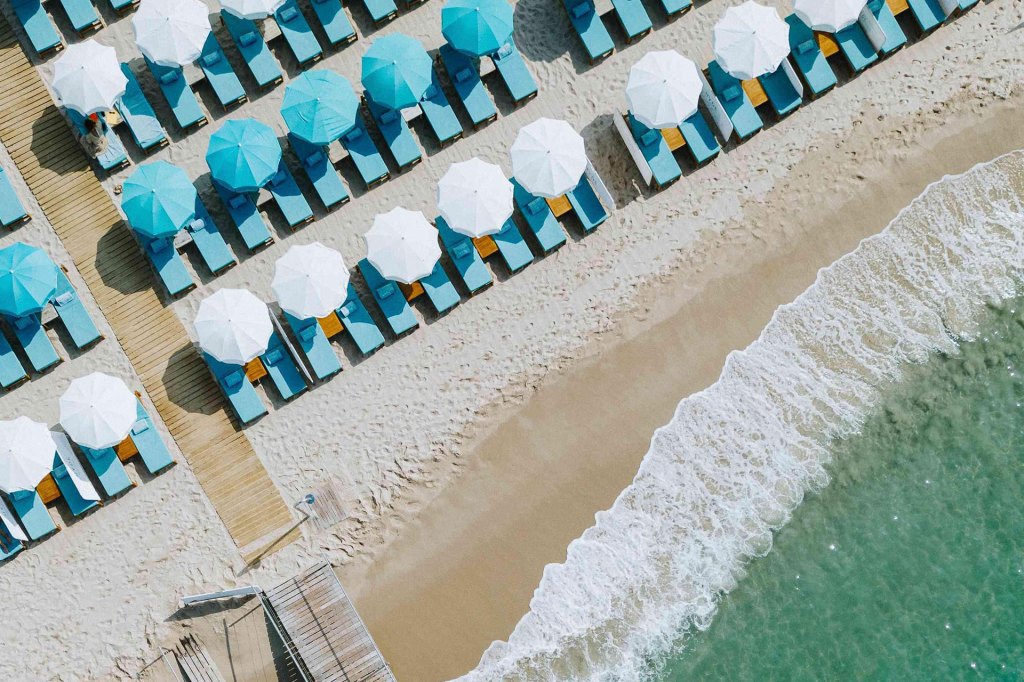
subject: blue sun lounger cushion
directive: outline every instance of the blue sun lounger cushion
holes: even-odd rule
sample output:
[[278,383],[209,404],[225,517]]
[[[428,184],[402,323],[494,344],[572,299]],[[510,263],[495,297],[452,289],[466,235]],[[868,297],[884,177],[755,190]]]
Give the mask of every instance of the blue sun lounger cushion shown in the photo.
[[78,33],[81,34],[103,27],[100,18],[90,0],[59,0],[71,24]]
[[348,153],[363,181],[369,189],[389,179],[390,173],[374,142],[369,135],[364,121],[361,115],[357,115],[355,126],[341,137],[340,141]]
[[74,345],[78,349],[84,349],[98,342],[103,338],[87,311],[83,303],[62,268],[58,268],[56,293],[52,303],[59,319],[63,324]]
[[594,63],[610,55],[614,50],[614,44],[610,35],[600,16],[596,13],[596,7],[593,0],[562,0],[570,19],[571,24],[582,42],[591,62]]
[[740,140],[744,140],[762,129],[763,121],[741,86],[740,81],[729,74],[715,61],[711,61],[708,65],[707,73],[712,88],[718,96],[722,105],[734,127],[734,131]]
[[140,0],[110,0],[111,8],[122,15],[139,4]]
[[856,73],[861,71],[877,61],[878,56],[870,40],[864,30],[858,23],[854,24],[836,33],[835,39],[851,70]]
[[207,120],[200,106],[195,94],[187,82],[180,68],[159,65],[146,58],[145,60],[148,68],[156,80],[159,87],[172,111],[179,127],[184,130],[204,124]]
[[212,274],[216,275],[238,264],[197,192],[195,203],[195,218],[185,227],[197,248],[204,263]]
[[440,145],[444,146],[459,139],[463,136],[462,126],[442,89],[438,78],[436,69],[431,69],[432,83],[427,89],[420,102],[420,106],[430,127],[439,141]]
[[655,185],[661,189],[675,182],[681,177],[682,171],[680,166],[663,135],[657,130],[653,130],[636,120],[632,113],[626,113],[626,119],[634,140],[652,172]]
[[475,128],[494,120],[497,116],[496,108],[481,80],[477,64],[466,55],[456,50],[449,43],[444,43],[439,50],[439,57],[447,72],[449,80]]
[[99,502],[93,500],[87,500],[82,496],[71,477],[65,465],[59,456],[55,454],[53,464],[52,475],[63,499],[74,516],[79,516],[97,507]]
[[247,97],[241,83],[233,70],[216,38],[212,30],[208,35],[199,58],[198,63],[219,102],[225,110],[246,101]]
[[306,358],[317,379],[323,381],[342,371],[342,367],[337,355],[317,319],[313,318],[301,319],[296,317],[285,311],[284,315],[286,322],[291,329],[302,352]]
[[246,376],[244,370],[241,366],[224,364],[204,352],[203,356],[240,421],[244,425],[252,422],[267,414],[267,410],[255,388]]
[[152,419],[146,411],[141,401],[137,400],[137,419],[131,430],[129,435],[139,453],[140,458],[148,471],[154,475],[174,464],[174,459],[160,434],[157,430]]
[[327,37],[329,42],[333,46],[350,43],[356,39],[356,33],[342,5],[340,0],[311,0],[311,6]]
[[802,101],[799,93],[793,86],[785,70],[781,66],[773,72],[757,77],[767,96],[768,100],[777,116],[782,117],[798,108]]
[[514,103],[519,105],[537,95],[538,87],[522,56],[511,39],[500,50],[491,57],[494,64],[502,80],[505,84]]
[[275,11],[274,16],[285,39],[300,66],[304,66],[317,60],[323,56],[322,50],[308,23],[299,8],[296,0],[287,0]]
[[704,115],[698,110],[680,123],[679,129],[686,143],[686,147],[697,166],[701,166],[714,158],[720,151],[720,146]]
[[583,176],[577,186],[567,194],[569,200],[585,232],[590,233],[607,220],[609,214],[599,199],[586,176]]
[[943,23],[947,18],[938,0],[907,0],[910,10],[922,33],[927,33],[933,30]]
[[243,239],[244,244],[250,252],[257,250],[273,242],[273,237],[269,230],[252,197],[248,195],[237,193],[215,181],[211,182],[227,209],[228,213]]
[[612,0],[616,15],[625,34],[628,42],[632,42],[642,37],[651,31],[652,23],[649,16],[640,0]]
[[[15,518],[6,508],[4,516],[9,518],[3,522],[0,522],[0,562],[6,561],[15,555],[23,549],[23,543],[12,536],[6,524],[10,523],[17,525]],[[0,505],[7,504],[1,498]]]
[[283,77],[280,67],[267,45],[258,27],[253,21],[241,18],[223,9],[220,14],[223,24],[229,33],[255,81],[260,88],[268,88],[282,81]]
[[867,3],[867,7],[881,27],[885,35],[885,40],[878,53],[884,56],[896,51],[906,45],[907,38],[890,8],[885,0],[872,0]]
[[0,167],[0,222],[5,227],[10,228],[29,219],[29,216],[17,194],[6,172]]
[[419,325],[415,315],[398,286],[395,282],[385,279],[367,259],[361,259],[357,266],[366,281],[372,296],[383,314],[395,336],[399,337],[416,329]]
[[470,237],[456,232],[449,227],[443,217],[439,216],[434,220],[442,243],[456,269],[461,280],[471,295],[477,293],[491,285],[493,281],[491,273],[482,260]]
[[513,220],[509,218],[503,225],[500,231],[492,236],[502,258],[509,270],[513,273],[520,271],[532,262],[534,258],[533,254]]
[[397,16],[397,7],[393,0],[364,0],[364,4],[372,19],[375,25],[379,26],[384,23],[393,19]]
[[194,288],[195,284],[182,259],[175,248],[171,239],[154,239],[150,240],[140,237],[145,252],[171,296],[177,296]]
[[151,151],[168,143],[165,131],[159,121],[152,107],[146,98],[136,77],[128,64],[122,63],[120,67],[127,80],[127,84],[125,94],[115,102],[115,108],[125,122],[135,142],[140,149],[147,152]]
[[384,108],[371,100],[368,92],[366,98],[367,105],[380,133],[400,170],[410,167],[421,161],[421,151],[400,111]]
[[814,32],[795,14],[791,14],[784,19],[789,26],[789,41],[791,48],[791,54],[797,70],[813,96],[818,96],[829,90],[836,85],[837,81],[835,74],[821,50]]
[[340,175],[331,163],[323,147],[308,142],[289,132],[288,137],[289,143],[299,160],[302,168],[325,208],[331,210],[346,203],[350,200],[350,195]]
[[307,389],[307,384],[300,370],[292,356],[289,352],[279,334],[276,331],[271,335],[267,351],[260,358],[272,382],[283,400],[290,401]]
[[514,193],[514,201],[529,228],[536,238],[544,254],[552,252],[566,243],[566,234],[545,200],[529,193],[512,177]]
[[19,384],[28,379],[28,375],[16,354],[12,348],[5,334],[0,329],[0,388],[9,389]]
[[294,229],[313,220],[313,212],[308,202],[302,194],[294,178],[291,174],[282,158],[279,164],[278,170],[266,186],[272,195],[290,227]]
[[692,0],[661,0],[661,4],[666,13],[667,17],[671,19],[679,15],[692,6]]
[[421,279],[420,282],[428,299],[436,312],[440,315],[447,313],[461,302],[461,298],[442,266],[439,259],[430,274],[426,277]]
[[21,346],[34,371],[38,373],[44,372],[60,363],[61,359],[57,353],[42,324],[40,313],[33,313],[16,318],[8,318],[8,322],[18,342]]
[[62,47],[61,38],[40,0],[11,0],[11,4],[18,20],[24,29],[34,50],[41,56]]
[[347,290],[347,297],[345,301],[336,313],[343,326],[359,350],[364,355],[369,355],[384,345],[385,339],[359,297],[353,285],[350,283]]
[[105,495],[109,497],[114,497],[130,489],[133,485],[124,467],[113,448],[95,449],[80,446],[96,476]]
[[28,537],[32,540],[39,540],[57,531],[57,527],[42,500],[35,490],[11,492],[8,496],[13,511],[18,518]]

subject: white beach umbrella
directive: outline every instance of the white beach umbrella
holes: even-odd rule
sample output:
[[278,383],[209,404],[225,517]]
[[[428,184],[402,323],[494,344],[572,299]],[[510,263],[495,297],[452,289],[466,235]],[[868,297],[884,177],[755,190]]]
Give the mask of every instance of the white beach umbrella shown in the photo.
[[749,0],[743,4],[728,8],[714,28],[713,47],[716,58],[724,69],[736,78],[746,80],[775,71],[789,53],[789,26],[779,16],[776,10]]
[[576,186],[586,169],[587,159],[583,139],[566,121],[540,118],[521,128],[511,148],[513,174],[518,182],[530,193],[549,198],[555,198],[565,194]]
[[369,261],[385,278],[408,284],[427,276],[431,273],[441,255],[437,230],[427,221],[422,212],[397,207],[384,214],[377,215],[370,230],[364,236],[367,247]]
[[866,4],[866,0],[795,0],[794,9],[797,16],[806,24],[816,31],[834,33],[857,23],[861,12]]
[[72,440],[88,448],[99,449],[112,447],[125,440],[137,419],[137,406],[135,396],[122,380],[99,372],[74,379],[59,400],[60,423]]
[[349,272],[340,253],[317,242],[293,246],[276,262],[272,288],[283,310],[300,319],[325,317],[342,305],[346,299],[349,280]]
[[453,164],[439,182],[437,190],[437,206],[443,218],[453,230],[474,238],[497,233],[513,213],[513,187],[499,166],[485,162],[475,157],[466,161]]
[[33,490],[52,469],[56,446],[47,426],[22,416],[10,421],[0,421],[0,489],[7,493]]
[[285,0],[221,0],[221,7],[225,10],[237,16],[245,19],[254,20],[264,19],[281,7]]
[[673,50],[649,52],[633,65],[630,71],[626,88],[626,96],[629,108],[635,118],[648,127],[658,129],[674,127],[697,111],[700,96],[703,86],[695,63]]
[[201,302],[194,323],[201,348],[221,362],[241,366],[266,352],[273,329],[269,311],[265,303],[246,289],[220,289]]
[[84,115],[111,110],[117,100],[126,92],[127,79],[121,71],[115,49],[91,39],[80,43],[69,45],[64,54],[55,61],[53,87],[63,105]]
[[198,59],[211,30],[207,6],[199,0],[143,0],[132,19],[137,44],[141,52],[152,61],[163,66],[176,67],[192,63]]

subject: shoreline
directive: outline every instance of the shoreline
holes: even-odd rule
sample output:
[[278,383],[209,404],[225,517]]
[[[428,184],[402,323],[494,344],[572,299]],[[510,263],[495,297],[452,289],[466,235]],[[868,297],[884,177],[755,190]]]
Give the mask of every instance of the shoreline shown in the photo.
[[[688,270],[685,264],[638,295],[640,312],[620,317],[612,333],[598,337],[572,369],[548,378],[524,404],[487,415],[494,427],[471,440],[459,477],[425,507],[376,558],[341,570],[358,606],[399,678],[421,680],[446,679],[470,671],[491,641],[504,640],[526,610],[545,564],[564,560],[566,546],[593,523],[593,514],[610,506],[635,473],[653,431],[668,421],[680,399],[714,382],[728,353],[753,342],[778,306],[790,301],[811,284],[818,270],[853,249],[861,239],[878,232],[931,182],[1024,146],[1024,126],[1014,115],[1024,98],[1018,95],[992,104],[974,121],[952,106],[946,122],[934,121],[907,145],[908,151],[895,164],[872,161],[848,171],[864,178],[855,189],[823,187],[830,199],[794,215],[783,204],[792,184],[817,176],[831,164],[832,154],[810,154],[770,196],[759,228],[783,235],[779,244],[754,243],[742,253],[729,253],[728,231],[696,245],[706,267]],[[688,349],[681,363],[674,351]]]

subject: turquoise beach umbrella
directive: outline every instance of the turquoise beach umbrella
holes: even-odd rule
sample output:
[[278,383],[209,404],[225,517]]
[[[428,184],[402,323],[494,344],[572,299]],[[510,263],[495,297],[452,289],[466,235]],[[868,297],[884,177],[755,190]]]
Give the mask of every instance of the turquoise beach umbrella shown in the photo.
[[150,238],[172,237],[194,217],[197,193],[185,171],[163,160],[138,167],[122,185],[121,205],[132,228],[139,233]]
[[41,249],[17,242],[0,250],[0,313],[14,317],[19,317],[40,311],[55,295],[57,284],[57,274],[56,267],[52,261]]
[[273,130],[267,125],[250,118],[227,121],[210,139],[206,159],[214,180],[239,193],[255,192],[264,185],[277,173],[282,154],[280,145]]
[[500,48],[510,40],[513,32],[513,8],[504,0],[447,0],[441,13],[443,35],[454,48],[470,56],[479,57],[497,52]]
[[390,109],[400,109],[416,105],[432,82],[432,60],[418,41],[401,34],[392,34],[376,40],[362,58],[362,83],[375,103]]
[[304,73],[289,83],[285,90],[281,111],[283,117],[290,131],[299,138],[316,145],[325,145],[339,138],[355,125],[359,101],[348,81],[333,71],[319,70]]

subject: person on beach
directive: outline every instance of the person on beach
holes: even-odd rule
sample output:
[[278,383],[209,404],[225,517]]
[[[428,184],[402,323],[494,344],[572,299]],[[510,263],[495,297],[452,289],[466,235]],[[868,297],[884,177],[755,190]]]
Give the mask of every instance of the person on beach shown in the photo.
[[92,158],[96,158],[105,152],[108,146],[108,141],[105,136],[103,127],[103,123],[99,120],[99,115],[94,113],[85,118],[84,125],[85,133],[81,138],[82,143],[88,153]]

